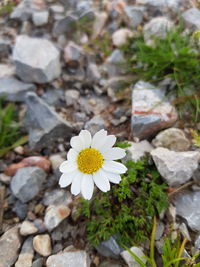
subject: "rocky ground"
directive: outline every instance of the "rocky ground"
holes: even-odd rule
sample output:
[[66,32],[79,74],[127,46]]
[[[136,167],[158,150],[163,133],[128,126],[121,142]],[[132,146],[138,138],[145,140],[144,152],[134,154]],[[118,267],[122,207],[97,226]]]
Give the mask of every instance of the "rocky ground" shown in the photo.
[[[78,0],[22,0],[16,2],[11,14],[0,15],[0,96],[11,102],[15,101],[20,119],[22,135],[28,135],[28,143],[18,147],[4,155],[0,162],[0,267],[14,266],[19,267],[54,267],[94,266],[107,267],[137,266],[116,242],[113,237],[100,245],[97,249],[91,248],[85,240],[85,230],[73,221],[73,214],[76,207],[76,201],[69,191],[58,188],[58,180],[60,176],[58,167],[66,158],[70,138],[82,129],[88,129],[92,134],[105,127],[110,134],[115,134],[119,140],[129,140],[131,144],[130,151],[132,159],[136,161],[146,153],[150,153],[158,170],[170,188],[179,188],[182,193],[170,198],[168,216],[185,237],[190,240],[192,253],[200,251],[200,213],[199,209],[200,193],[200,174],[198,166],[200,159],[199,149],[192,144],[187,126],[180,129],[177,110],[165,96],[165,83],[160,88],[140,80],[124,89],[123,93],[118,93],[121,82],[126,82],[132,79],[120,65],[125,61],[123,52],[119,49],[138,29],[142,29],[146,42],[150,44],[152,36],[161,36],[176,23],[177,16],[181,16],[187,30],[196,30],[200,28],[200,12],[197,1],[184,0],[116,0],[112,1]],[[165,228],[161,218],[157,230],[156,245],[158,249],[162,246],[162,238]]]

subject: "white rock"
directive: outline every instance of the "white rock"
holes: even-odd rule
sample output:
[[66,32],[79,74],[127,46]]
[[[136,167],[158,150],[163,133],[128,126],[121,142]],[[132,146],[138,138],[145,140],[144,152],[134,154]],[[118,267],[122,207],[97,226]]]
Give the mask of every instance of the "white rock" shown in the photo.
[[0,78],[10,77],[11,76],[15,74],[15,67],[11,65],[4,64],[0,64]]
[[33,38],[23,35],[17,37],[16,43],[14,47],[13,54],[13,59],[15,63],[16,67],[16,73],[22,80],[26,82],[45,83],[49,82],[59,77],[61,72],[60,55],[59,51],[56,48],[50,41],[44,39],[38,38]]
[[35,12],[34,12],[32,16],[33,22],[35,26],[40,26],[44,25],[48,23],[49,15],[49,13],[46,9],[45,11]]
[[21,226],[20,229],[20,234],[24,236],[33,234],[37,232],[38,230],[34,225],[34,224],[28,221],[24,221]]
[[54,154],[50,156],[49,159],[51,163],[53,170],[56,170],[58,167],[59,169],[59,167],[64,160],[65,162],[65,159],[59,154]]
[[44,234],[42,235],[38,235],[33,238],[33,246],[36,252],[37,252],[41,255],[45,257],[50,255],[52,250],[51,244],[51,240],[49,235],[48,234]]
[[92,38],[95,39],[100,35],[105,25],[108,18],[108,14],[105,12],[100,12],[102,13],[97,13],[95,19],[95,21],[93,25],[93,29]]
[[163,39],[166,37],[168,31],[169,32],[173,27],[173,22],[168,19],[169,18],[163,17],[157,17],[155,18],[154,18],[144,26],[143,30],[144,38],[147,44],[153,44],[153,42],[152,38],[157,37]]
[[49,256],[46,263],[47,267],[90,267],[89,258],[86,252],[82,250],[79,251],[67,252],[55,255]]
[[[130,267],[140,267],[140,264],[138,264],[131,254],[128,251],[124,250],[121,254],[122,257],[128,265]],[[138,257],[139,257],[144,264],[146,263],[145,255],[142,250],[142,248],[136,247],[131,247],[130,250]]]
[[112,41],[114,46],[119,47],[126,44],[129,38],[131,38],[133,36],[133,32],[130,30],[126,28],[122,28],[118,30],[113,33],[112,37]]
[[60,205],[54,206],[56,205],[50,205],[46,210],[46,212],[44,220],[45,225],[49,231],[50,231],[57,227],[64,219],[68,217],[71,211],[66,205]]
[[200,153],[196,151],[181,152],[177,152],[171,151],[165,148],[157,148],[151,151],[151,153],[152,157],[159,172],[164,179],[165,179],[169,186],[178,186],[188,181],[192,176],[194,172],[198,167],[198,163],[200,159]]
[[182,14],[183,21],[184,20],[187,25],[187,26],[192,27],[196,30],[200,29],[200,10],[196,8],[191,8],[187,10]]
[[152,142],[152,144],[156,147],[162,147],[167,148],[171,150],[178,151],[187,151],[190,146],[190,142],[189,141],[186,137],[184,133],[181,129],[175,128],[169,128],[159,133]]
[[143,4],[152,6],[158,8],[170,8],[174,10],[175,8],[175,10],[180,9],[182,3],[183,5],[183,2],[188,2],[184,0],[137,0],[136,3],[139,4]]
[[[146,155],[146,154],[150,153],[153,149],[153,147],[147,140],[143,140],[143,141],[137,143],[133,142],[128,142],[132,145],[131,146],[126,148],[126,149],[130,154],[130,159],[134,161],[135,162],[136,162]],[[129,156],[128,157],[129,159]]]

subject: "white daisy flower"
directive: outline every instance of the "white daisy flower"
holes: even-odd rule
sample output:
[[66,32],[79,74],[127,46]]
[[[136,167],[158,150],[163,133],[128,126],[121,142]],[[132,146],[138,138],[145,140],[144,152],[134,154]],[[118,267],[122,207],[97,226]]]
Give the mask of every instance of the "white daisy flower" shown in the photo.
[[71,193],[75,195],[81,193],[84,198],[88,200],[92,198],[94,187],[94,183],[101,191],[106,192],[110,190],[110,182],[118,184],[121,180],[120,174],[125,173],[127,169],[123,164],[113,161],[123,158],[125,155],[125,150],[117,147],[112,148],[116,141],[116,137],[113,135],[107,135],[107,131],[103,130],[98,131],[92,138],[90,132],[86,130],[82,130],[78,136],[72,137],[70,143],[72,148],[69,151],[67,155],[67,161],[65,161],[61,164],[59,170],[63,173],[60,178],[59,183],[60,187],[68,187],[71,183]]

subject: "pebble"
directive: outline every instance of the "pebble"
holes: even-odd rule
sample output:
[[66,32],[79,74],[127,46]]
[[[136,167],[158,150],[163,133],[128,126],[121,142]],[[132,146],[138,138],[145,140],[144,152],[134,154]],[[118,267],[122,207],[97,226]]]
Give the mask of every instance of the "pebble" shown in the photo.
[[33,239],[32,237],[28,237],[24,242],[20,253],[17,262],[15,263],[15,267],[32,267],[32,261],[34,256],[33,245],[32,246]]
[[57,227],[62,221],[70,215],[71,211],[66,205],[51,205],[46,209],[45,218],[44,216],[44,221],[46,228],[50,231],[51,231]]
[[200,159],[200,153],[196,151],[179,152],[171,151],[165,148],[160,148],[155,149],[151,151],[151,155],[158,170],[161,175],[165,180],[168,184],[170,186],[178,186],[190,180],[194,172],[198,167],[198,163]]
[[129,6],[129,5],[124,8],[125,18],[126,23],[127,21],[127,26],[132,27],[130,28],[135,28],[142,23],[144,15],[144,11],[145,11],[143,7],[135,5]]
[[72,197],[70,192],[62,189],[53,189],[55,190],[45,192],[43,199],[43,202],[45,206],[54,205],[58,205],[62,204],[65,205],[69,205],[72,201]]
[[85,127],[86,130],[91,131],[89,132],[93,135],[98,131],[105,128],[105,122],[101,116],[99,115],[94,116],[93,118],[86,122]]
[[72,15],[69,15],[55,22],[54,26],[53,27],[53,36],[57,38],[58,37],[63,34],[66,34],[71,32],[75,28],[77,21],[78,20],[76,16]]
[[153,147],[147,140],[143,140],[143,141],[137,143],[135,142],[129,142],[130,145],[131,146],[126,148],[127,152],[128,152],[126,157],[125,160],[129,160],[129,159],[134,161],[135,162],[139,161],[141,159],[146,155],[150,153],[153,149]]
[[122,250],[122,249],[119,245],[116,240],[112,235],[109,239],[109,240],[101,242],[96,248],[99,254],[100,254],[105,257],[110,257],[116,259],[118,259]]
[[[130,251],[124,250],[121,254],[122,257],[128,265],[130,267],[139,267],[142,266],[138,263],[137,262],[129,252]],[[134,247],[136,246],[130,248],[130,249],[145,265],[146,263],[145,254],[143,252],[142,248],[138,247]]]
[[52,251],[51,242],[50,236],[48,234],[44,234],[42,235],[36,235],[33,239],[33,246],[35,251],[41,255],[45,257],[49,256],[50,255]]
[[80,65],[83,57],[82,55],[82,51],[81,47],[74,43],[75,42],[70,41],[70,43],[69,41],[66,47],[65,45],[64,52],[64,59],[66,63],[67,63],[69,67],[74,68],[78,68]]
[[54,45],[53,43],[47,40],[39,38],[34,38],[23,35],[17,37],[16,43],[13,50],[13,59],[16,66],[16,72],[20,79],[25,82],[45,83],[50,82],[59,77],[61,73],[60,57],[60,53]]
[[0,97],[4,97],[7,101],[21,102],[25,101],[25,95],[27,92],[31,92],[36,90],[36,86],[34,84],[30,83],[25,83],[13,77],[2,77],[4,78],[0,78]]
[[47,267],[53,267],[57,266],[62,267],[79,267],[77,266],[84,267],[89,267],[90,265],[89,258],[86,252],[82,250],[78,251],[68,252],[58,254],[56,255],[49,256],[46,263]]
[[38,195],[39,191],[42,189],[42,185],[44,182],[46,178],[46,174],[41,168],[35,167],[25,167],[27,168],[23,168],[19,169],[11,181],[11,188],[12,192],[16,198],[18,198],[21,202],[25,203],[29,201]]
[[25,236],[33,234],[37,232],[38,230],[32,222],[28,221],[24,221],[21,225],[20,230],[20,234],[23,236]]
[[179,151],[186,151],[188,150],[190,146],[190,142],[189,141],[186,137],[184,133],[181,129],[175,128],[170,128],[163,131],[162,131],[153,139],[152,144],[156,147],[162,147],[170,149],[168,150]]
[[0,260],[1,258],[0,266],[3,267],[10,267],[14,264],[18,257],[18,253],[21,246],[21,239],[19,233],[19,226],[14,226],[3,234],[0,238]]
[[188,26],[195,30],[199,30],[200,28],[200,10],[197,8],[191,8],[182,13],[182,17],[186,24]]
[[79,99],[80,95],[79,91],[71,89],[70,91],[70,89],[66,91],[65,94],[65,99],[67,107],[72,106],[76,107]]
[[54,154],[50,156],[49,159],[51,163],[53,170],[54,170],[58,169],[62,162],[65,161],[65,157],[64,159],[60,154]]
[[42,26],[47,24],[49,19],[49,14],[48,10],[44,10],[46,11],[35,12],[33,13],[32,18],[33,22],[35,26]]
[[122,28],[120,29],[119,29],[113,33],[112,38],[113,45],[117,47],[120,47],[126,44],[129,38],[133,37],[133,35],[132,31],[126,28]]

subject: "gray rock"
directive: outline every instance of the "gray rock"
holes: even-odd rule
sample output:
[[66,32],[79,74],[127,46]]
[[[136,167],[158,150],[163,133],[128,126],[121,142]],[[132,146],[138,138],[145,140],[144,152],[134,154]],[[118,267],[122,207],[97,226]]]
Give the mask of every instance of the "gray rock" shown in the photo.
[[164,7],[166,9],[168,9],[169,8],[173,10],[177,10],[180,9],[182,3],[183,5],[183,2],[188,2],[184,0],[137,0],[136,3],[139,4],[143,4],[157,8],[161,9],[162,11]]
[[100,254],[105,257],[110,257],[116,259],[118,259],[123,249],[119,246],[116,240],[112,235],[109,240],[101,242],[96,248],[99,254]]
[[175,128],[170,128],[161,132],[153,139],[152,144],[156,147],[162,147],[167,148],[174,151],[187,151],[190,146],[190,142],[189,141],[186,137],[184,133],[181,129]]
[[106,70],[108,74],[109,77],[111,78],[115,76],[118,76],[125,73],[126,69],[124,67],[126,63],[123,52],[121,50],[117,49],[115,49],[107,59],[105,64]]
[[50,10],[54,12],[55,13],[64,13],[65,10],[63,6],[64,5],[54,4],[50,6]]
[[71,211],[67,206],[62,204],[63,205],[50,205],[46,210],[44,220],[46,228],[50,231],[51,231],[57,227],[62,221],[70,215]]
[[15,74],[15,67],[13,65],[5,64],[0,64],[0,78],[4,78],[12,76]]
[[195,30],[196,30],[200,29],[200,10],[196,8],[191,8],[182,13],[182,17],[186,24],[188,26],[194,29]]
[[104,262],[100,263],[99,267],[122,267],[122,265],[121,264],[113,263],[109,261],[102,261]]
[[151,151],[151,153],[152,157],[158,170],[161,175],[169,185],[170,186],[178,186],[188,181],[192,176],[194,172],[198,167],[198,163],[200,159],[200,153],[196,151],[178,152],[171,151],[165,148],[157,148]]
[[1,261],[0,263],[0,267],[9,267],[13,266],[13,265],[17,259],[18,255],[18,252],[21,246],[21,240],[19,234],[19,227],[17,226],[15,226],[4,233],[0,238],[0,257]]
[[162,221],[158,221],[156,225],[155,238],[156,241],[161,239],[161,238],[163,235],[165,227],[164,223]]
[[79,251],[67,252],[66,252],[48,257],[47,261],[46,263],[47,267],[53,267],[57,266],[62,267],[79,267],[77,266],[84,267],[89,267],[90,265],[89,258],[86,252],[82,250]]
[[72,198],[70,192],[62,189],[55,189],[49,192],[45,192],[43,200],[43,204],[46,206],[53,205],[65,204],[67,205],[72,202]]
[[23,35],[17,37],[16,43],[14,47],[13,54],[13,59],[15,63],[16,67],[16,73],[22,80],[26,82],[45,83],[49,82],[60,76],[61,72],[60,56],[60,52],[56,48],[50,41],[43,39],[37,38],[33,38]]
[[11,43],[9,39],[1,38],[0,36],[0,54],[1,58],[3,57],[7,57],[10,53],[11,47]]
[[154,42],[153,38],[157,37],[158,38],[162,39],[166,38],[167,34],[173,27],[173,22],[168,19],[169,18],[163,17],[157,17],[155,18],[154,18],[144,26],[143,30],[144,38],[147,44],[153,44]]
[[144,15],[144,11],[145,11],[143,7],[139,6],[132,5],[134,6],[127,6],[124,8],[125,18],[126,22],[127,22],[129,27],[135,28],[142,23]]
[[65,61],[68,65],[70,67],[74,68],[78,68],[80,65],[83,58],[82,51],[81,47],[74,43],[74,42],[71,41],[65,46],[64,51],[64,57]]
[[91,63],[91,61],[87,66],[87,70],[86,72],[87,76],[87,80],[92,84],[99,83],[99,82],[101,78],[101,76],[99,68],[95,63]]
[[28,127],[29,133],[29,144],[32,149],[40,149],[43,147],[50,145],[54,142],[60,137],[67,137],[71,135],[72,129],[68,122],[59,117],[57,113],[52,109],[41,99],[37,95],[33,93],[28,93],[26,98],[27,108],[28,106],[27,113],[27,117],[26,122]]
[[91,131],[89,132],[93,135],[98,131],[105,128],[105,122],[101,116],[99,115],[95,116],[93,118],[86,122],[85,127],[86,130]]
[[43,258],[39,258],[37,259],[32,263],[32,267],[42,267],[43,265]]
[[24,242],[20,253],[17,261],[15,264],[15,267],[28,267],[32,266],[32,261],[34,256],[33,245],[32,246],[33,239],[34,238],[30,237],[28,238],[24,241]]
[[46,178],[46,174],[43,170],[43,169],[36,167],[25,167],[27,168],[23,168],[19,169],[11,181],[11,188],[12,192],[16,198],[18,198],[21,202],[25,203],[34,198],[38,194],[42,187],[42,185]]
[[55,90],[51,88],[52,89],[47,90],[42,96],[41,98],[48,104],[52,106],[61,106],[61,103],[64,98],[64,91],[60,88],[56,88]]
[[194,192],[182,193],[178,195],[175,199],[174,203],[176,207],[176,210],[177,214],[187,221],[188,226],[194,231],[200,232],[200,219],[199,221],[200,215],[199,205],[200,201],[200,191],[196,191]]
[[47,10],[43,10],[45,11],[35,12],[33,13],[32,18],[33,22],[35,26],[42,26],[48,23],[49,15],[49,11]]
[[15,205],[13,209],[13,210],[16,214],[21,220],[25,219],[25,218],[27,215],[28,209],[28,205],[24,203],[23,203],[19,200],[17,200],[14,205]]
[[[129,252],[130,251],[124,250],[121,254],[122,257],[128,265],[130,267],[139,267],[142,266],[138,263],[137,262]],[[130,250],[136,255],[138,256],[141,261],[145,264],[147,260],[145,259],[145,255],[142,250],[142,248],[138,247],[131,247]]]
[[11,19],[16,19],[21,21],[25,21],[31,18],[34,8],[34,5],[31,3],[34,1],[28,0],[24,0],[20,2],[14,9],[10,16]]
[[197,236],[195,242],[195,247],[198,249],[200,249],[200,234],[197,234]]
[[68,16],[60,20],[55,22],[53,29],[53,36],[56,37],[57,37],[63,34],[67,34],[71,32],[75,29],[77,21],[77,17],[76,17],[72,15],[68,15]]
[[25,101],[25,96],[27,92],[35,91],[36,89],[35,85],[34,84],[21,82],[21,81],[13,77],[7,77],[3,78],[0,78],[0,97],[5,97],[5,99],[9,101],[13,101],[20,102]]
[[177,113],[175,109],[168,101],[165,96],[165,90],[161,89],[143,81],[138,81],[134,86],[132,92],[132,125],[133,135],[141,139],[148,138],[155,135],[159,131],[166,128],[170,127],[174,124],[178,117]]

